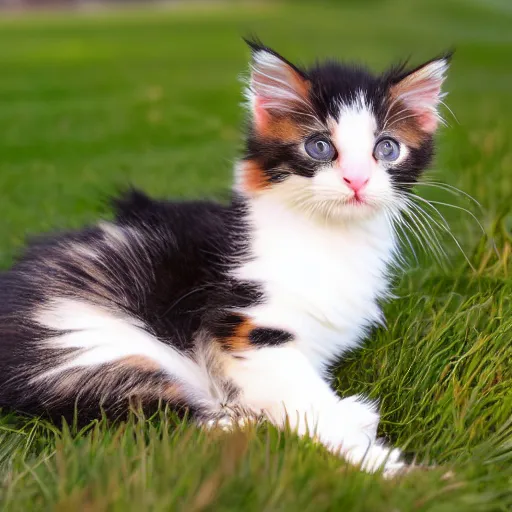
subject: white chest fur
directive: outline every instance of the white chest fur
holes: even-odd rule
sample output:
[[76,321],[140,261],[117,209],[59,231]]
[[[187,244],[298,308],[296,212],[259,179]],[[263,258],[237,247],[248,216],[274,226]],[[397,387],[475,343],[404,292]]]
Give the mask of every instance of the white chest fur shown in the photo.
[[277,203],[270,197],[263,197],[252,201],[250,215],[253,231],[251,244],[253,258],[236,270],[236,277],[261,282],[265,292],[265,303],[251,309],[249,313],[259,325],[284,329],[294,334],[296,345],[317,368],[322,368],[346,350],[355,347],[364,335],[367,327],[382,320],[377,300],[386,294],[388,284],[387,269],[396,247],[392,229],[384,216],[378,216],[364,221],[359,220],[341,225],[322,225]]

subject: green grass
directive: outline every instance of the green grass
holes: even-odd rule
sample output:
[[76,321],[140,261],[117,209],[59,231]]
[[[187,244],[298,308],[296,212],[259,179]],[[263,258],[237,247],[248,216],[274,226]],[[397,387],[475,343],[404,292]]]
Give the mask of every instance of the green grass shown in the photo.
[[457,50],[447,87],[449,104],[458,118],[442,131],[433,179],[461,188],[482,203],[481,211],[463,196],[455,197],[427,186],[417,188],[426,197],[468,208],[478,217],[497,247],[497,255],[470,215],[461,210],[440,206],[474,269],[448,235],[442,238],[451,263],[444,268],[422,255],[397,282],[397,299],[385,307],[389,328],[374,332],[364,349],[348,356],[335,371],[341,396],[361,391],[382,402],[382,434],[433,468],[390,481],[357,472],[318,447],[268,427],[231,436],[202,432],[165,414],[148,422],[137,418],[117,427],[99,424],[81,432],[7,414],[0,416],[0,505],[6,510],[276,510],[435,511],[510,510],[512,506],[512,105],[512,10],[507,0],[401,2],[392,0],[319,4],[202,4],[202,8],[181,5],[165,11],[133,11],[80,14],[33,14],[25,18],[0,15],[0,266],[7,267],[27,234],[82,225],[106,214],[102,198],[129,181],[158,196],[222,196],[230,183],[232,163],[240,147],[241,99],[237,77],[245,68],[248,53],[239,36],[253,32],[294,60],[305,61],[329,55],[363,60],[379,70],[394,59],[410,55],[418,62],[455,45]]

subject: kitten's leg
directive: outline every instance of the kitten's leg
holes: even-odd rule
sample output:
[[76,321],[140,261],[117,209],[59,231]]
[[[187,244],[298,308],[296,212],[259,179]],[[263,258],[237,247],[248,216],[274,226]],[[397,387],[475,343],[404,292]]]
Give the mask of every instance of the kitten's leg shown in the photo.
[[273,347],[265,347],[249,350],[239,354],[240,359],[234,359],[228,369],[228,375],[241,390],[241,401],[254,412],[263,412],[276,426],[283,427],[288,423],[300,435],[313,435],[329,449],[340,453],[352,463],[361,464],[362,468],[372,472],[383,466],[386,473],[390,474],[402,468],[403,464],[399,461],[400,451],[385,447],[376,440],[376,433],[379,417],[373,406],[356,397],[339,399],[302,353],[290,346]]

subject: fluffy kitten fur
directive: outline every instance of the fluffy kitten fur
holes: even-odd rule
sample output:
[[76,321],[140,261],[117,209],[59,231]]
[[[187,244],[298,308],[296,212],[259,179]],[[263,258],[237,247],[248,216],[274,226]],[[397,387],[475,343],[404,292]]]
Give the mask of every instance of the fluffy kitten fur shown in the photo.
[[[150,409],[163,402],[177,408],[186,408],[199,423],[214,425],[263,416],[281,428],[287,423],[301,435],[312,435],[330,449],[371,472],[382,466],[388,474],[401,468],[400,451],[389,449],[376,438],[379,416],[375,406],[361,397],[340,398],[330,389],[326,368],[347,350],[358,346],[370,327],[383,321],[378,302],[388,294],[389,268],[399,253],[392,223],[406,207],[402,191],[410,189],[431,160],[442,86],[449,58],[437,58],[409,72],[398,66],[377,77],[365,69],[329,61],[307,69],[299,68],[257,42],[250,42],[252,53],[251,73],[246,92],[250,111],[245,154],[236,167],[236,179],[231,203],[155,201],[134,190],[115,201],[115,220],[79,231],[39,239],[30,244],[23,257],[0,277],[0,405],[28,413],[89,420],[104,411],[116,418],[134,403]],[[382,137],[391,137],[399,147],[399,156],[392,162],[379,160],[375,146]],[[312,135],[325,141],[314,147],[334,152],[327,162],[310,157],[305,146]]]

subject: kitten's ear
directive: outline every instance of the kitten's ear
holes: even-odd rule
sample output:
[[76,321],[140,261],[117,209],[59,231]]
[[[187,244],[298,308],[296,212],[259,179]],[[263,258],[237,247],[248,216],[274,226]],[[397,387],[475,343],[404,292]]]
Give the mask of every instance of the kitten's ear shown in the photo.
[[310,83],[305,73],[272,50],[262,45],[258,42],[246,40],[252,52],[251,72],[247,94],[256,127],[264,128],[271,113],[302,110],[307,110],[309,103],[309,95]]
[[449,65],[451,54],[432,60],[426,63],[412,71],[400,76],[397,80],[390,88],[391,99],[401,101],[404,105],[415,113],[421,129],[428,133],[433,133],[436,129],[441,118],[438,111],[438,107],[445,95],[441,90]]

